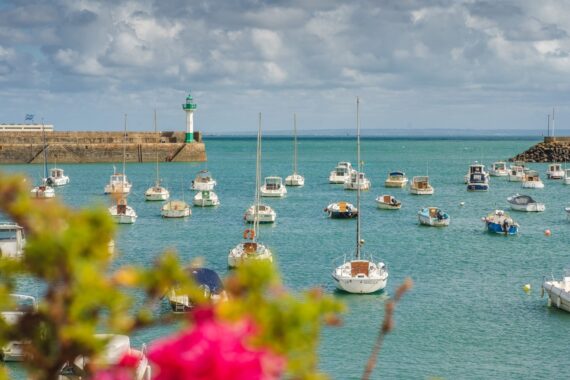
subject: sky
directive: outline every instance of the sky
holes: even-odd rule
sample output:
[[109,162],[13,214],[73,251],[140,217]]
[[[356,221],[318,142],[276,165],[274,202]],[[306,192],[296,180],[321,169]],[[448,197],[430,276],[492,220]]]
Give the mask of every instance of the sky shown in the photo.
[[258,113],[262,113],[264,131],[291,130],[295,111],[299,130],[354,129],[356,96],[361,100],[360,115],[362,129],[403,129],[522,130],[547,131],[547,116],[556,106],[556,128],[570,128],[570,1],[530,0],[508,1],[419,0],[369,1],[306,0],[278,1],[235,0],[219,1],[157,0],[129,1],[53,0],[0,0],[0,123],[24,122],[25,114],[35,114],[34,122],[53,123],[56,130],[122,130],[124,113],[128,115],[128,130],[153,130],[152,114],[156,108],[159,130],[185,130],[185,116],[181,106],[190,90],[198,107],[195,116],[195,129],[208,134],[254,131],[257,127]]

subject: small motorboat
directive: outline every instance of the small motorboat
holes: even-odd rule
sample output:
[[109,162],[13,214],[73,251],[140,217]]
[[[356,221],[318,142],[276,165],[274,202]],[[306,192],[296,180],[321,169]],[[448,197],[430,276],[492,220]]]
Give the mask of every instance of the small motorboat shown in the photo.
[[282,178],[277,176],[270,176],[265,178],[264,183],[260,188],[260,196],[265,197],[283,197],[288,193],[284,185],[283,186]]
[[502,161],[497,161],[492,164],[490,170],[489,168],[489,172],[490,176],[494,176],[499,177],[508,176],[509,173],[506,162]]
[[434,194],[434,188],[430,185],[428,176],[414,176],[410,188],[410,193],[416,195],[430,195]]
[[470,191],[488,191],[489,189],[489,185],[488,176],[484,173],[471,173],[469,176],[467,184],[467,190]]
[[171,200],[164,203],[161,208],[161,216],[164,218],[183,218],[191,215],[190,205],[183,200]]
[[546,172],[546,175],[548,179],[561,179],[565,176],[565,172],[562,168],[561,164],[557,163],[552,163],[554,164],[549,164],[548,169]]
[[[193,281],[203,292],[202,295],[205,300],[208,300],[214,303],[221,301],[227,300],[227,296],[222,281],[219,276],[214,270],[207,268],[196,268],[192,267],[187,269],[187,270]],[[176,313],[188,312],[194,307],[195,303],[192,299],[192,296],[188,294],[184,294],[179,288],[171,288],[168,293],[168,298],[172,311]]]
[[527,195],[522,195],[516,194],[512,196],[507,198],[508,203],[509,203],[512,210],[528,212],[540,212],[545,211],[545,207],[544,203],[537,202],[531,197]]
[[276,218],[276,213],[270,206],[263,204],[259,204],[257,207],[257,213],[256,211],[256,207],[257,206],[253,205],[248,208],[244,214],[243,218],[245,222],[250,223],[254,223],[256,219],[256,213],[259,223],[271,223],[275,222]]
[[376,198],[377,206],[379,209],[383,209],[392,210],[400,209],[402,204],[397,199],[390,195],[381,195]]
[[216,193],[212,191],[200,191],[195,194],[195,195],[193,199],[193,204],[196,206],[203,207],[207,207],[216,206],[220,204],[218,197]]
[[343,184],[349,179],[351,174],[353,170],[350,162],[338,162],[334,170],[330,172],[329,179],[329,183],[336,184]]
[[565,274],[562,280],[556,280],[553,278],[550,280],[544,280],[542,286],[542,291],[541,289],[542,296],[546,293],[548,297],[548,306],[554,305],[558,308],[570,312],[570,270],[566,269]]
[[436,207],[426,207],[418,210],[418,219],[420,224],[429,226],[440,227],[448,226],[450,222],[450,217],[447,213]]
[[563,184],[566,185],[570,185],[570,169],[565,169],[564,171]]
[[468,184],[471,176],[473,174],[478,174],[483,176],[488,180],[489,175],[485,170],[485,165],[481,164],[476,161],[474,163],[469,166],[467,174],[464,177],[465,184]]
[[[152,373],[151,366],[146,355],[146,347],[144,343],[140,350],[132,348],[130,343],[130,339],[127,335],[109,334],[95,334],[95,338],[106,341],[105,347],[102,353],[96,357],[96,361],[101,364],[102,363],[108,366],[113,366],[118,364],[127,354],[133,361],[132,366],[135,372],[128,372],[127,378],[135,380],[148,380],[152,378]],[[58,380],[86,380],[84,368],[88,365],[89,359],[83,356],[79,356],[71,363],[66,363],[60,371]]]
[[0,222],[0,257],[5,258],[20,258],[23,254],[26,241],[23,227],[11,222]]
[[134,224],[137,218],[137,214],[133,208],[127,204],[126,198],[119,198],[116,205],[112,206],[108,209],[115,222],[119,224]]
[[502,210],[495,210],[482,219],[485,224],[488,231],[499,234],[510,235],[514,235],[518,233],[518,229],[519,225],[506,213]]
[[544,184],[541,180],[537,171],[533,170],[529,170],[525,172],[525,175],[522,182],[522,187],[525,188],[529,188],[540,189],[544,188]]
[[45,199],[54,198],[55,196],[55,190],[44,181],[41,185],[35,187],[31,190],[31,194],[32,198],[41,199]]
[[196,176],[194,180],[192,181],[190,186],[191,190],[204,191],[213,190],[217,183],[212,177],[209,171],[205,170],[201,170]]
[[511,165],[509,170],[508,177],[508,181],[511,182],[522,182],[524,178],[526,169],[523,163],[516,163],[513,165]]
[[402,188],[406,186],[408,182],[408,179],[403,171],[394,171],[389,173],[384,183],[385,187],[394,188]]
[[337,202],[329,204],[324,210],[330,218],[337,218],[341,219],[352,218],[356,217],[358,214],[358,210],[353,204],[343,201],[339,201],[341,202]]
[[[9,297],[11,299],[13,306],[5,309],[0,312],[0,316],[7,325],[13,326],[17,324],[21,317],[28,313],[34,313],[37,309],[37,304],[35,298],[31,296],[18,294],[10,294]],[[3,361],[23,361],[25,354],[25,345],[30,344],[22,341],[10,341],[0,348],[0,352]]]
[[132,185],[128,180],[126,174],[122,173],[116,173],[116,171],[110,177],[109,183],[105,186],[104,191],[105,194],[111,194],[126,195],[130,193]]
[[355,169],[351,174],[348,180],[344,184],[344,190],[358,190],[359,186],[361,191],[369,190],[371,186],[371,181],[364,175],[366,174],[362,172],[357,172]]
[[70,181],[69,176],[68,176],[64,174],[64,170],[60,168],[53,168],[51,169],[50,170],[50,175],[47,177],[45,182],[50,186],[54,186],[55,187],[59,186],[63,186],[69,183]]

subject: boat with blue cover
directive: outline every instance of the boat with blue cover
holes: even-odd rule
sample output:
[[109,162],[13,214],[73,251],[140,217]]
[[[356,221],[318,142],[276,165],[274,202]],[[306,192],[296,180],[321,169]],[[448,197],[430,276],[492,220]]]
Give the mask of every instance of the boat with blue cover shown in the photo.
[[490,232],[507,235],[514,235],[518,233],[519,225],[506,213],[502,210],[495,210],[482,219],[485,224],[488,231]]
[[[227,296],[222,281],[219,276],[214,270],[207,268],[198,268],[192,267],[188,269],[189,275],[193,281],[203,292],[204,299],[214,303],[218,302],[222,300],[227,300]],[[168,298],[172,311],[176,313],[183,312],[187,312],[191,310],[199,300],[192,299],[192,296],[176,288],[173,288],[169,290]]]

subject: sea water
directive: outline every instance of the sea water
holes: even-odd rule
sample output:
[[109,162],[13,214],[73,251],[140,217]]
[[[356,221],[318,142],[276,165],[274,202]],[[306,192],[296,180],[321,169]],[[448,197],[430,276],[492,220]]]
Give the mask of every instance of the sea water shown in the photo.
[[[290,188],[284,199],[264,198],[277,212],[277,223],[261,227],[259,239],[271,248],[285,285],[295,292],[318,286],[347,304],[342,327],[328,327],[323,330],[319,350],[320,368],[335,379],[360,379],[384,314],[384,303],[407,276],[414,280],[414,289],[405,295],[395,312],[395,329],[386,337],[373,378],[396,379],[457,378],[480,379],[549,379],[564,376],[569,353],[570,313],[547,307],[545,298],[540,298],[540,286],[544,276],[560,277],[569,261],[570,224],[566,220],[564,208],[570,201],[570,186],[545,178],[546,164],[530,164],[543,178],[545,189],[522,189],[520,182],[507,182],[506,177],[492,177],[489,192],[468,193],[463,180],[470,163],[477,160],[489,166],[495,161],[507,159],[531,146],[537,140],[363,139],[361,153],[365,171],[373,186],[361,196],[362,237],[365,241],[364,251],[387,264],[390,275],[385,293],[369,295],[350,295],[336,292],[331,275],[334,259],[354,254],[356,220],[330,220],[323,210],[330,202],[345,201],[356,203],[356,193],[328,183],[328,175],[338,161],[356,162],[356,145],[354,139],[300,138],[298,146],[299,173],[307,179],[303,188]],[[160,163],[160,174],[173,199],[184,199],[191,204],[190,182],[199,170],[207,168],[218,182],[216,190],[222,205],[214,208],[192,207],[192,217],[180,220],[167,220],[160,217],[160,202],[144,202],[144,191],[154,183],[155,163],[127,164],[126,172],[134,187],[128,200],[139,216],[136,224],[119,226],[116,241],[117,258],[114,265],[134,264],[149,267],[164,249],[175,249],[184,263],[200,257],[221,275],[227,274],[227,252],[242,240],[244,212],[254,199],[256,138],[217,138],[207,140],[208,163]],[[112,164],[59,164],[72,179],[69,185],[56,189],[57,197],[74,208],[93,206],[107,207],[111,205],[110,197],[103,195],[103,189],[113,171]],[[507,197],[517,193],[528,194],[547,205],[544,213],[509,212],[520,225],[519,235],[508,237],[486,233],[481,218],[494,209],[508,209]],[[275,138],[263,140],[262,176],[277,175],[284,178],[292,172],[292,140]],[[388,171],[403,170],[410,180],[415,175],[429,175],[436,194],[430,196],[414,196],[406,189],[389,189],[382,186]],[[451,215],[451,225],[445,229],[418,225],[417,211],[424,206],[438,206]],[[137,333],[130,338],[134,347],[149,342],[173,332],[173,327],[155,327]],[[375,197],[390,193],[402,202],[402,209],[395,211],[376,209]],[[1,170],[24,172],[37,184],[42,170],[42,165],[2,165]],[[38,296],[40,291],[35,284],[23,283],[20,292]],[[24,378],[24,373],[19,364],[8,364],[13,378]],[[159,306],[158,313],[170,313],[165,301]],[[521,287],[531,283],[532,291],[527,295]],[[552,236],[545,237],[544,229],[552,230]]]

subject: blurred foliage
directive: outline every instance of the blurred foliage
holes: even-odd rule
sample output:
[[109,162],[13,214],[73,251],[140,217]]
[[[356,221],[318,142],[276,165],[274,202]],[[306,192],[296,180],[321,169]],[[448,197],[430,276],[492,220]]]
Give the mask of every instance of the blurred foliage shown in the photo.
[[[156,312],[156,305],[171,287],[176,286],[191,297],[197,304],[208,302],[203,295],[203,291],[193,284],[185,268],[173,252],[167,252],[158,257],[150,268],[127,266],[112,271],[110,267],[113,257],[109,252],[109,242],[114,238],[115,226],[106,210],[96,209],[71,210],[56,200],[31,199],[23,177],[0,175],[0,211],[12,220],[25,228],[27,236],[25,254],[21,260],[0,259],[0,308],[4,309],[9,303],[8,295],[16,290],[16,280],[21,276],[31,277],[45,290],[38,300],[38,309],[19,319],[16,325],[9,326],[0,317],[0,344],[16,340],[27,341],[25,366],[31,379],[55,379],[63,365],[81,355],[91,359],[104,348],[105,342],[94,337],[95,332],[103,332],[128,335],[137,329],[154,324],[172,323],[178,319],[174,314],[162,315]],[[342,312],[344,306],[316,288],[297,295],[289,293],[283,286],[273,266],[266,262],[254,262],[234,271],[226,280],[230,301],[216,304],[215,312],[218,317],[230,321],[250,318],[260,330],[251,345],[268,348],[287,359],[287,377],[298,379],[323,379],[325,375],[318,372],[316,351],[320,329],[323,323],[334,325],[339,323],[338,313]],[[142,305],[134,305],[130,290],[144,292],[145,298]],[[0,371],[0,380],[6,378],[6,371]],[[88,373],[97,369],[88,367]]]

